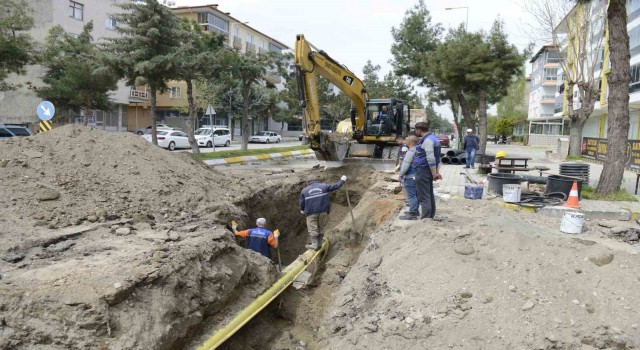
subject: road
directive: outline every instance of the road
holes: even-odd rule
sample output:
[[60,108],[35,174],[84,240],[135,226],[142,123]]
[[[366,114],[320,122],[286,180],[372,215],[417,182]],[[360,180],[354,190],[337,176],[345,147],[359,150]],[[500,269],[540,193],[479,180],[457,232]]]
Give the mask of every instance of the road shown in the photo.
[[[288,140],[286,139],[279,143],[271,143],[267,144],[257,143],[250,143],[248,146],[249,149],[260,149],[267,148],[286,147],[297,146],[302,145],[302,142],[297,140]],[[235,141],[228,147],[216,147],[214,151],[227,150],[238,150],[242,147],[240,143]],[[213,148],[200,147],[200,153],[207,153],[214,152]],[[186,150],[180,150],[187,153],[192,151],[188,149]]]

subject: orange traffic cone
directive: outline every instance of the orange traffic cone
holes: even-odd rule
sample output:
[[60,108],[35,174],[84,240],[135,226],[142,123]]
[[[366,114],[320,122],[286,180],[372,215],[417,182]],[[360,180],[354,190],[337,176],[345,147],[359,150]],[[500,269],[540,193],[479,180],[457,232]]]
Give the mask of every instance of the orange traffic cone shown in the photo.
[[564,206],[566,207],[578,209],[580,208],[579,202],[579,198],[577,181],[574,181],[568,198],[567,201]]

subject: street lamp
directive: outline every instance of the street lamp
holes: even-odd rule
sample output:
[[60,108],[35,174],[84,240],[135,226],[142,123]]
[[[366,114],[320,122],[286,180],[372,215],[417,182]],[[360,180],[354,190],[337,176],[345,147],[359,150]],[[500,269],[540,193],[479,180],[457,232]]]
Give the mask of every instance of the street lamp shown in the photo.
[[447,10],[451,10],[462,9],[466,9],[466,18],[465,27],[465,31],[468,31],[468,23],[469,7],[448,7],[444,9]]

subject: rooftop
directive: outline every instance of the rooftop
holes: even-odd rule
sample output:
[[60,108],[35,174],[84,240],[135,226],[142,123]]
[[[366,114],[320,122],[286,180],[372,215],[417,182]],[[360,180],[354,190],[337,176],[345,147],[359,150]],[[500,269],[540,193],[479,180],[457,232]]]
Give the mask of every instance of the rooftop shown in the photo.
[[548,51],[557,50],[558,48],[557,46],[552,44],[548,44],[541,47],[539,51],[534,55],[530,61],[530,63],[532,63],[536,61],[539,56],[543,53]]
[[250,26],[234,17],[230,15],[230,12],[224,12],[218,9],[218,4],[206,4],[208,5],[188,6],[184,6],[172,7],[171,10],[176,13],[192,12],[201,11],[212,11],[227,17],[234,21],[238,24],[250,29],[266,37],[272,41],[283,49],[291,49],[290,47],[278,40]]

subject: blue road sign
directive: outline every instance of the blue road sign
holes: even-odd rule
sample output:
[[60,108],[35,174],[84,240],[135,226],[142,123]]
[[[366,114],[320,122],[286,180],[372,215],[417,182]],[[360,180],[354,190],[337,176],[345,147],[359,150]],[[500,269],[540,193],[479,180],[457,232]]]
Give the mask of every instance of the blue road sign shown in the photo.
[[37,112],[38,116],[41,120],[46,121],[51,120],[55,113],[55,108],[53,104],[48,101],[44,101],[39,104],[37,108]]

